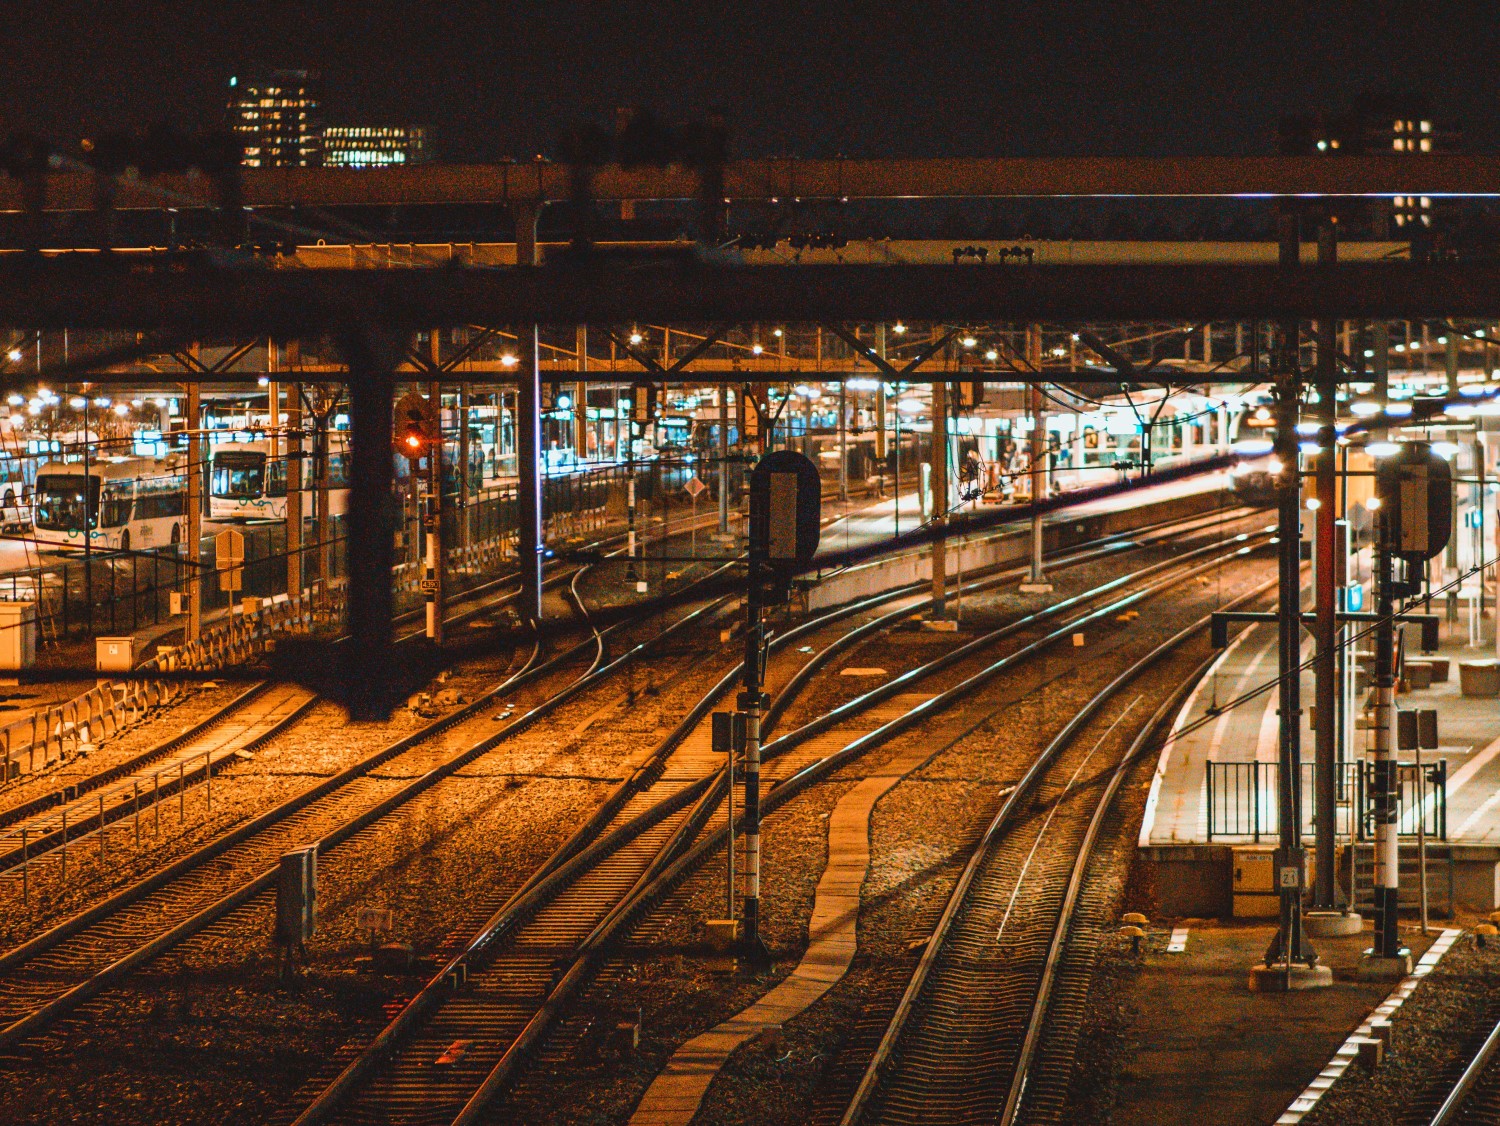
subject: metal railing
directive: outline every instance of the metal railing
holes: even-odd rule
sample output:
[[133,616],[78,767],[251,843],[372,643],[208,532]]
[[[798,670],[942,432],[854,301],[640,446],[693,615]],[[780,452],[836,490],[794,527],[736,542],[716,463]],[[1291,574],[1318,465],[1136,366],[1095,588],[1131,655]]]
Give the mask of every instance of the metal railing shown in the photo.
[[[1277,792],[1279,763],[1259,762],[1207,762],[1205,803],[1207,839],[1236,838],[1258,842],[1279,835]],[[1398,763],[1398,829],[1401,836],[1416,837],[1419,810],[1426,838],[1439,841],[1447,840],[1447,761],[1440,759],[1418,767],[1413,763]],[[1371,802],[1374,764],[1363,762],[1341,763],[1336,776],[1335,830],[1342,839],[1368,840],[1374,836]],[[1312,763],[1301,764],[1302,815],[1301,836],[1311,842],[1317,820]]]

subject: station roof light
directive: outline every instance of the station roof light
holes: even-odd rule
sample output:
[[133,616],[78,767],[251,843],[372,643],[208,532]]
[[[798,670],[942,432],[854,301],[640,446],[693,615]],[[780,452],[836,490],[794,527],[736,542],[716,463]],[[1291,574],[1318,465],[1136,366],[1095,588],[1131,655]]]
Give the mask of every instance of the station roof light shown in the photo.
[[1439,441],[1431,444],[1431,451],[1445,458],[1452,458],[1459,452],[1459,446],[1455,443],[1448,441]]
[[961,341],[962,346],[966,349],[971,349],[975,347],[978,341],[972,336],[964,336]]
[[777,338],[781,338],[784,334],[784,330],[778,327],[772,330],[772,335]]
[[1381,413],[1381,407],[1379,403],[1368,400],[1356,400],[1349,405],[1350,413],[1357,417],[1370,417]]
[[755,355],[761,355],[764,351],[763,345],[758,342],[751,345],[751,352]]
[[1390,457],[1399,454],[1402,448],[1400,443],[1381,441],[1366,444],[1365,450],[1369,455],[1377,458]]
[[1412,415],[1412,405],[1408,402],[1393,402],[1387,405],[1385,414],[1401,417],[1406,417]]
[[907,331],[905,324],[899,321],[892,326],[892,330],[898,335],[903,334]]
[[897,408],[901,413],[911,415],[918,414],[924,409],[924,405],[918,400],[914,399],[903,399],[898,401]]
[[12,349],[7,353],[7,357],[10,362],[19,362],[23,356],[19,349]]
[[80,396],[74,396],[69,398],[69,406],[75,409],[84,409],[87,405],[87,400]]
[[505,354],[501,356],[502,366],[509,367],[513,367],[519,362],[517,356],[510,354]]
[[985,354],[985,358],[987,361],[994,362],[998,360],[998,351],[994,349],[990,349]]

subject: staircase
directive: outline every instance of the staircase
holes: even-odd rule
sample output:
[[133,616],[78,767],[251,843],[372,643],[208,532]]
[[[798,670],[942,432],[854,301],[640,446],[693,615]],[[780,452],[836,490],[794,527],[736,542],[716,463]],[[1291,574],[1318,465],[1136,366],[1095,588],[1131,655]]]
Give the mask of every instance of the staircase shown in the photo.
[[[1428,899],[1429,914],[1452,918],[1454,911],[1454,861],[1451,845],[1429,842],[1426,847]],[[1417,844],[1401,843],[1398,850],[1399,909],[1416,911],[1420,909],[1419,865]],[[1353,846],[1354,907],[1358,910],[1373,909],[1374,865],[1374,844],[1358,843]]]

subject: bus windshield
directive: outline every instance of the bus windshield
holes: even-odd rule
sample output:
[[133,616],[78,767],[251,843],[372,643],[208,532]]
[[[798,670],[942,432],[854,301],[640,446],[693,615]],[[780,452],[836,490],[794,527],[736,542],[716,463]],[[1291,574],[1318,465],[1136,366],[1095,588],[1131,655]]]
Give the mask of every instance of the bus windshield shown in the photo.
[[[38,476],[36,490],[35,523],[37,527],[52,530],[82,530],[84,515],[84,477],[80,474],[45,474]],[[89,494],[90,527],[97,526],[97,519],[100,485],[99,477],[90,476],[88,480]]]
[[215,497],[242,500],[257,499],[263,494],[266,458],[265,454],[257,451],[221,451],[214,454],[211,482],[211,495]]

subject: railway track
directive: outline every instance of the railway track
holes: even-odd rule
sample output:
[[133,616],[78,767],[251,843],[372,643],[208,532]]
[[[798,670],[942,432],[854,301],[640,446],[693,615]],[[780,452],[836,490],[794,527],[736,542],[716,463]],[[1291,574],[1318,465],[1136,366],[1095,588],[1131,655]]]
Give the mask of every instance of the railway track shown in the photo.
[[[313,841],[325,853],[530,728],[568,701],[596,686],[664,640],[708,619],[722,606],[722,598],[688,612],[661,631],[606,663],[602,632],[554,658],[539,660],[539,645],[521,667],[467,705],[364,757],[335,775],[0,956],[0,1051],[39,1033],[146,962],[201,931],[273,885],[277,858],[288,848]],[[490,715],[498,701],[553,677],[561,681],[543,690],[541,700],[495,731]],[[568,671],[586,647],[596,650],[582,674]],[[392,779],[411,779],[398,786]]]
[[[1166,718],[1173,713],[1209,662],[1202,662],[1145,717],[1140,694],[1126,703],[1123,699],[1135,682],[1209,624],[1206,616],[1150,650],[1098,692],[1043,749],[995,815],[975,848],[843,1115],[840,1123],[1061,1123],[1074,1064],[1073,1049],[1087,996],[1095,945],[1106,925],[1110,897],[1087,879],[1099,840],[1109,834],[1117,791]],[[1240,605],[1270,590],[1269,583],[1235,601]]]
[[1491,1005],[1483,1025],[1465,1046],[1459,1062],[1450,1068],[1425,1092],[1417,1097],[1401,1117],[1402,1126],[1487,1126],[1500,1121],[1500,1013]]
[[[659,786],[619,811],[567,864],[514,896],[366,1048],[340,1053],[341,1070],[295,1120],[302,1126],[316,1122],[475,1122],[583,983],[608,945],[635,916],[724,840],[724,771],[709,752],[704,715],[736,682],[738,669],[727,674],[655,754],[666,764]],[[918,723],[984,681],[1076,630],[1217,564],[1192,561],[1223,548],[1212,544],[1178,559],[1165,560],[1003,627],[872,690],[765,746],[773,788],[768,805],[772,809],[838,765]],[[965,663],[983,665],[955,686],[908,711],[878,716],[870,736],[831,755],[814,738],[909,691],[917,682]],[[911,613],[908,606],[878,616],[837,636],[783,685],[767,716],[773,724],[815,670],[837,653]],[[1118,594],[1126,585],[1164,574],[1143,589],[1067,620],[1065,624],[996,662],[985,652],[1004,637]],[[827,624],[813,621],[776,640],[781,646]],[[860,605],[867,609],[893,598],[889,594]],[[1245,536],[1234,554],[1251,550]],[[706,826],[718,827],[694,845]]]
[[[50,858],[65,873],[67,848],[100,836],[113,825],[128,821],[139,847],[143,813],[153,832],[160,827],[160,804],[177,796],[181,820],[183,798],[190,787],[207,782],[206,795],[211,806],[211,779],[218,768],[233,763],[291,727],[319,701],[318,694],[302,685],[261,680],[199,722],[120,762],[0,812],[0,888],[30,883],[32,865]],[[519,589],[508,574],[469,588],[449,605],[444,627],[450,630],[493,613],[514,601]],[[587,565],[558,567],[543,586],[550,591],[566,586],[574,605],[582,607],[576,584],[590,569]],[[605,638],[626,623],[616,622],[596,632],[587,642],[596,647],[596,663]],[[424,638],[423,628],[400,633],[394,644],[411,648]],[[419,609],[395,616],[397,627],[421,621],[426,611]],[[623,534],[608,536],[586,546],[590,551],[624,541]],[[658,535],[681,534],[674,526]]]

